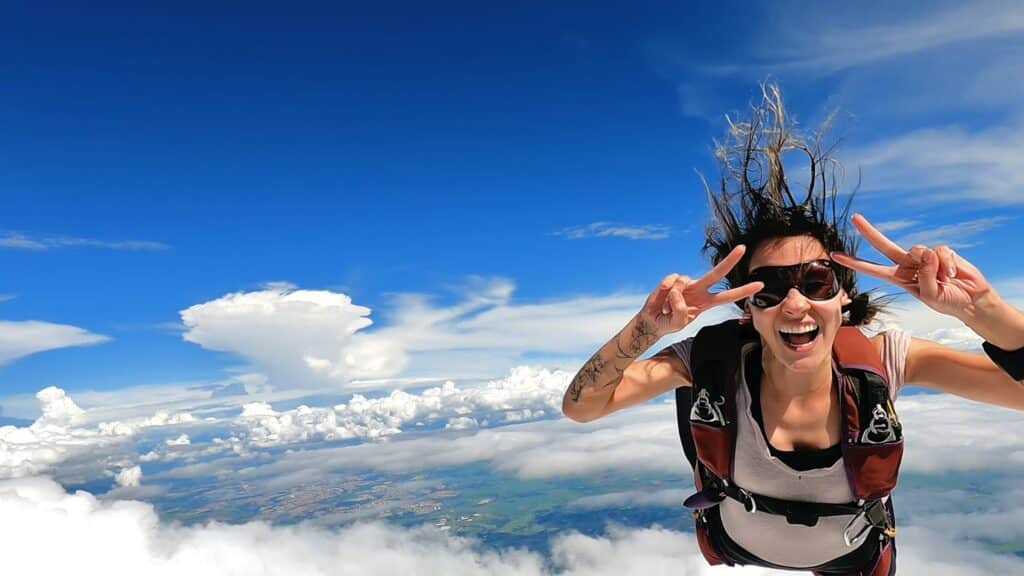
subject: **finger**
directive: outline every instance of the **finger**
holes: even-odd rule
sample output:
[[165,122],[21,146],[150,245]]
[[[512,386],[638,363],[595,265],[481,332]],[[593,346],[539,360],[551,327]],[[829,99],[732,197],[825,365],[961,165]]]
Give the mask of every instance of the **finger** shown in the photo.
[[764,282],[757,281],[735,288],[713,294],[709,301],[709,305],[715,305],[734,302],[747,298],[755,294],[764,288]]
[[951,249],[954,257],[954,260],[957,266],[957,270],[961,277],[965,277],[965,274],[973,279],[984,279],[984,276],[977,267],[976,267],[969,261],[962,256]]
[[742,258],[746,248],[744,244],[739,244],[720,262],[708,272],[694,283],[697,287],[704,288],[708,288],[718,282],[728,274]]
[[685,313],[687,306],[685,298],[679,290],[674,288],[668,293],[668,301],[671,313]]
[[924,245],[915,245],[908,250],[907,261],[898,265],[893,274],[894,278],[899,281],[909,282],[916,285],[923,264],[923,260],[925,253],[930,250]]
[[918,274],[918,287],[920,290],[920,299],[927,301],[937,301],[939,289],[938,282],[939,259],[935,251],[928,249],[922,254],[922,265]]
[[831,252],[830,258],[839,264],[850,269],[867,274],[874,277],[891,282],[895,282],[894,273],[895,266],[889,265],[883,265],[866,260],[850,256],[841,252]]
[[869,243],[879,251],[895,263],[905,263],[908,253],[869,223],[866,218],[859,214],[854,214],[852,218],[853,224]]
[[957,276],[957,271],[955,255],[951,249],[945,245],[940,245],[934,249],[939,261],[939,268],[938,272],[939,278],[953,278]]
[[663,314],[669,314],[673,309],[671,298],[673,293],[678,293],[681,297],[687,286],[693,282],[688,276],[685,276],[676,274],[673,282],[669,289],[665,294],[665,298],[661,303]]
[[651,315],[657,315],[662,308],[667,291],[672,287],[678,274],[673,273],[666,276],[661,281],[654,289],[645,301],[642,310],[648,311]]

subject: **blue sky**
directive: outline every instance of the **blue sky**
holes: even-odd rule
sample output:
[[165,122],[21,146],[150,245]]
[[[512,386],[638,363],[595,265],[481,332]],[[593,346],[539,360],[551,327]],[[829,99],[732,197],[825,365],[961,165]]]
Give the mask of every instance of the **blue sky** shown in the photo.
[[[4,87],[0,95],[1,293],[0,320],[70,325],[109,339],[83,347],[55,340],[50,350],[11,358],[0,367],[1,395],[28,394],[52,384],[67,390],[107,390],[142,384],[220,381],[260,358],[229,345],[198,344],[183,339],[180,311],[237,292],[257,292],[273,281],[342,295],[371,310],[368,333],[395,324],[402,294],[423,294],[438,308],[457,306],[492,282],[510,286],[500,301],[509,308],[632,294],[633,310],[658,280],[670,271],[697,275],[706,269],[699,252],[706,209],[697,171],[714,176],[710,143],[724,131],[724,113],[743,113],[766,77],[779,82],[792,112],[808,127],[839,106],[840,153],[853,182],[860,168],[863,186],[856,208],[900,238],[956,245],[991,278],[1015,287],[1019,273],[1011,258],[1024,202],[1019,156],[1024,66],[1017,59],[1024,28],[1008,4],[966,9],[950,4],[877,10],[858,4],[822,9],[787,3],[641,3],[626,10],[613,3],[420,4],[395,2],[363,6],[341,3],[215,5],[183,4],[22,5],[0,25]],[[563,369],[615,333],[617,319],[557,350]],[[417,375],[415,363],[388,376]],[[512,362],[488,364],[498,377]],[[437,365],[421,373],[444,376]]]

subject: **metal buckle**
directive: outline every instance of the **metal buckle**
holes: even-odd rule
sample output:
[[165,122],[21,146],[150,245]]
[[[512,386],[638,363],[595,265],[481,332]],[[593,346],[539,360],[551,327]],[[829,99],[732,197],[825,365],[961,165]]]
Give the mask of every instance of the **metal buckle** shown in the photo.
[[[882,499],[872,501],[863,507],[848,524],[843,533],[844,541],[847,547],[854,547],[862,542],[871,528],[880,528],[886,536],[893,537],[896,529],[891,525],[885,505]],[[863,521],[863,525],[851,536],[857,521]]]
[[744,499],[742,503],[744,507],[747,512],[752,514],[757,511],[757,505],[756,501],[751,492],[742,488],[738,488],[739,493],[743,495]]

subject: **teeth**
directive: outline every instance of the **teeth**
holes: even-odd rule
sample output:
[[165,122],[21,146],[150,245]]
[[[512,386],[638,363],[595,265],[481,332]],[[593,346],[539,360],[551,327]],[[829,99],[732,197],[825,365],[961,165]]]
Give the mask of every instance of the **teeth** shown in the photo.
[[818,328],[817,324],[808,324],[795,327],[786,327],[780,328],[780,332],[794,334],[800,334],[810,332]]

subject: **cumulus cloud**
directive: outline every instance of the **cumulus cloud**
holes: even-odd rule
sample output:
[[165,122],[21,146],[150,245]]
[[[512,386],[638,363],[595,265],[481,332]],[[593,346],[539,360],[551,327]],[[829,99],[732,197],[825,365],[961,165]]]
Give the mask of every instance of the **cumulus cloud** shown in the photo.
[[[564,419],[527,422],[492,428],[473,428],[465,430],[429,431],[402,439],[402,435],[390,436],[383,442],[309,448],[299,451],[291,451],[267,463],[251,464],[233,474],[240,478],[258,479],[266,485],[282,487],[324,478],[339,471],[355,469],[373,469],[389,473],[406,473],[479,462],[488,463],[493,469],[526,479],[564,477],[622,470],[685,474],[685,463],[675,428],[674,406],[662,405],[636,407],[586,425]],[[160,474],[167,477],[190,477],[223,474],[230,461],[183,467]]]
[[123,469],[116,474],[115,479],[117,485],[124,487],[137,487],[140,483],[142,474],[140,466],[136,465],[129,468]]
[[407,360],[399,353],[390,355],[386,350],[376,350],[377,355],[366,356],[366,344],[355,333],[373,323],[368,317],[371,309],[356,305],[344,294],[318,290],[293,290],[284,285],[272,285],[261,291],[232,293],[215,300],[190,307],[180,312],[185,328],[184,339],[209,349],[236,353],[258,365],[278,380],[276,384],[284,387],[302,385],[315,376],[345,378],[378,375],[377,371],[364,366],[384,366],[393,373],[402,370]]
[[185,339],[206,348],[237,353],[267,375],[275,388],[311,387],[352,388],[351,381],[370,381],[399,376],[405,378],[444,375],[449,379],[492,378],[523,362],[522,355],[533,353],[549,357],[579,356],[579,360],[626,323],[643,302],[644,294],[585,297],[535,304],[512,304],[510,300],[514,285],[504,278],[485,280],[476,278],[463,290],[462,301],[449,306],[436,306],[426,295],[406,293],[394,295],[385,316],[389,324],[370,332],[370,309],[353,303],[348,296],[336,292],[294,289],[277,284],[259,291],[235,293],[181,311]]
[[409,424],[424,424],[433,421],[446,421],[445,427],[456,429],[474,428],[480,425],[478,419],[468,415],[473,414],[493,422],[514,422],[539,418],[560,412],[561,399],[572,375],[562,372],[522,366],[512,369],[507,377],[474,387],[462,388],[450,381],[439,387],[431,387],[417,394],[396,390],[384,397],[369,399],[357,393],[349,402],[326,408],[315,408],[304,405],[280,413],[265,402],[247,403],[235,421],[248,442],[257,447],[298,442],[359,438],[374,439],[399,433]]
[[104,422],[95,427],[82,426],[87,414],[61,388],[49,387],[38,392],[36,396],[41,407],[42,415],[27,427],[6,426],[0,427],[0,478],[20,477],[44,472],[73,455],[84,454],[102,447],[119,443],[143,428],[190,422],[194,420],[190,415],[161,413],[148,418],[125,422]]
[[172,439],[167,439],[165,442],[166,445],[171,446],[186,446],[191,444],[190,439],[188,435],[183,433],[179,437]]
[[97,344],[109,341],[109,337],[92,333],[87,330],[75,326],[38,321],[0,321],[0,366],[17,358],[42,351],[74,346],[84,346]]

